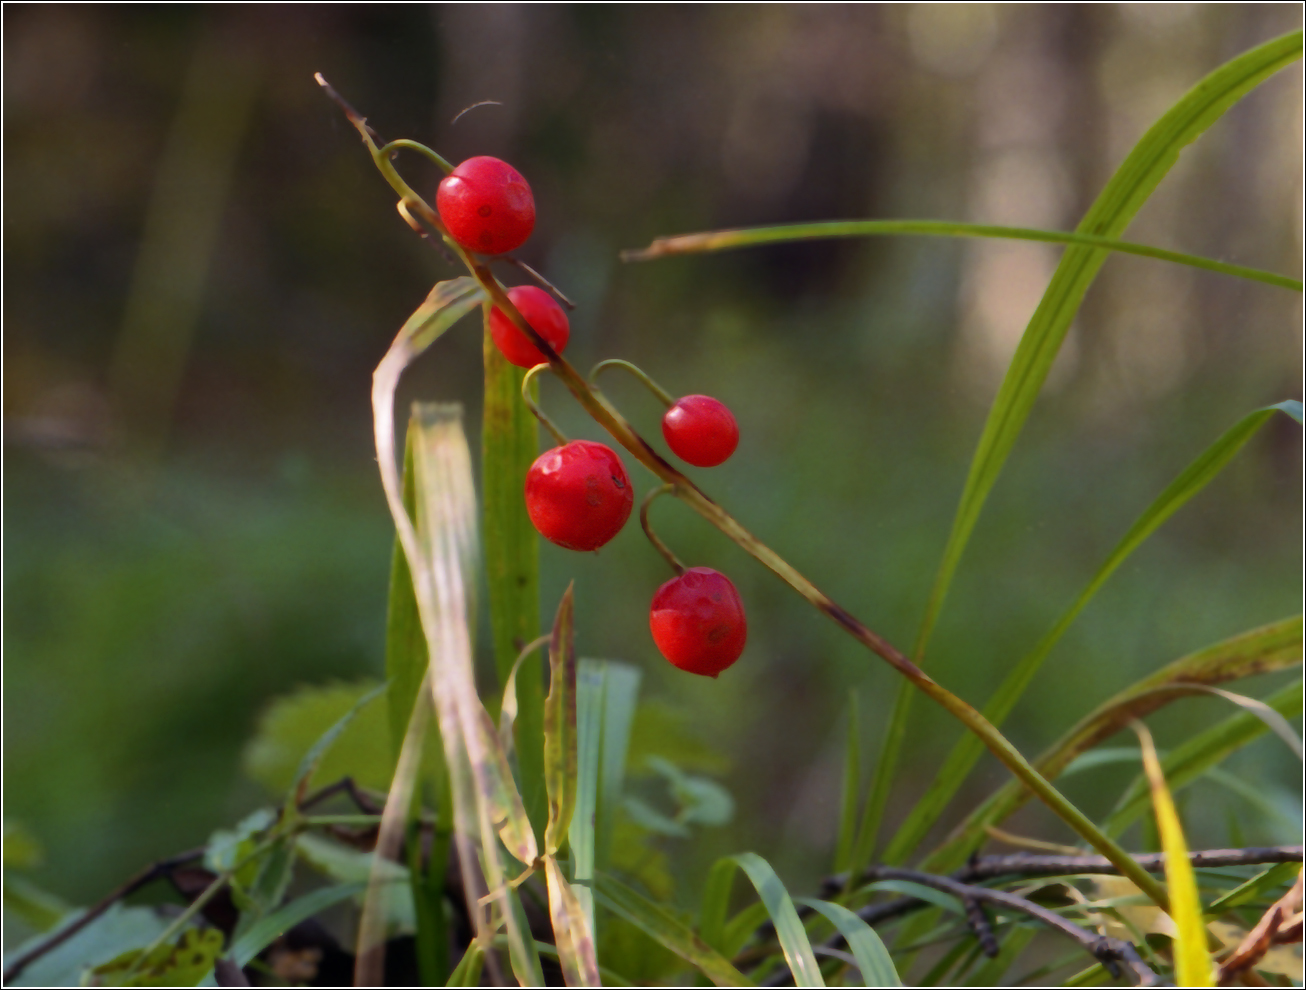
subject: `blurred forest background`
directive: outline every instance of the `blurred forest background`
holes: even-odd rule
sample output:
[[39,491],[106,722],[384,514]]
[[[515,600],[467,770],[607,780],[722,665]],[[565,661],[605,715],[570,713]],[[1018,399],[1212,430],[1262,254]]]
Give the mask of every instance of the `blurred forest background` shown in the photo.
[[[661,234],[797,220],[915,216],[1070,229],[1137,138],[1186,89],[1221,62],[1301,22],[1299,4],[605,6],[4,6],[4,811],[46,847],[33,879],[74,903],[87,903],[152,859],[189,847],[269,797],[241,773],[241,751],[269,702],[295,687],[380,677],[391,533],[370,437],[369,374],[403,320],[452,269],[405,227],[352,129],[311,78],[319,70],[388,138],[417,138],[455,161],[479,153],[508,158],[533,184],[540,219],[521,255],[578,300],[568,355],[580,368],[613,355],[636,361],[674,393],[711,392],[735,409],[743,439],[728,465],[695,475],[746,524],[838,600],[900,646],[910,647],[989,400],[1060,253],[1053,245],[913,239],[831,242],[623,266],[616,254]],[[1107,263],[962,564],[926,669],[977,705],[1069,603],[1141,509],[1217,435],[1254,407],[1301,395],[1301,299],[1290,291],[1119,255]],[[669,728],[704,751],[739,804],[735,820],[672,854],[685,885],[717,854],[751,848],[770,858],[794,890],[810,889],[833,845],[846,699],[859,691],[870,758],[896,688],[890,671],[688,511],[662,505],[656,525],[683,559],[729,573],[749,610],[751,641],[739,665],[713,683],[676,672],[655,653],[646,606],[667,568],[633,524],[598,556],[542,548],[545,615],[575,578],[579,652],[637,662]],[[1281,416],[1117,575],[1061,644],[1004,730],[1031,755],[1098,701],[1171,659],[1301,606],[1301,430]],[[1188,150],[1126,235],[1135,240],[1291,274],[1301,271],[1302,89],[1299,65],[1262,86]],[[1289,840],[1300,832],[1299,766],[1271,735],[1227,766],[1263,796],[1260,808],[1202,781],[1184,794],[1192,845]],[[400,396],[461,400],[479,421],[481,332],[467,321],[418,364]],[[918,703],[892,828],[960,731],[932,706]],[[1162,745],[1228,712],[1226,702],[1196,697],[1150,720]],[[1114,765],[1067,780],[1068,795],[1100,815],[1135,768]],[[637,385],[614,376],[607,392],[658,444],[658,406]],[[603,439],[560,389],[545,383],[544,406],[572,436]],[[1064,842],[1070,833],[1030,806],[1011,828]],[[988,759],[960,798],[964,809],[1006,777]],[[432,196],[435,172],[415,155],[399,167]],[[1261,678],[1239,688],[1260,697],[1278,682]]]

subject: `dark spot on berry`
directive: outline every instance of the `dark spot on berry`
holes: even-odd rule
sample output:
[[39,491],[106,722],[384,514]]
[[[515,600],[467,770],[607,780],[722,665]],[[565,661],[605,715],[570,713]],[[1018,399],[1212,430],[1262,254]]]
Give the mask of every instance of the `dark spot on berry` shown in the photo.
[[484,217],[489,217],[493,211],[490,205],[483,205],[477,209],[478,216]]
[[591,506],[596,507],[602,504],[602,496],[599,487],[598,479],[593,474],[586,477],[586,503]]
[[717,644],[729,635],[730,630],[728,626],[724,624],[719,624],[710,629],[707,635],[708,642],[712,644]]
[[611,479],[616,487],[623,490],[626,486],[620,478],[615,475],[611,475]]

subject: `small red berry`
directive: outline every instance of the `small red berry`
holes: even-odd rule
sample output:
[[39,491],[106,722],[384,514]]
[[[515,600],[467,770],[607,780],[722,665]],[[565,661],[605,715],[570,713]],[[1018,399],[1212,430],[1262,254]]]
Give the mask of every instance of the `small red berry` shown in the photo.
[[[528,323],[560,354],[565,348],[569,338],[569,321],[565,312],[549,293],[535,286],[519,286],[508,290],[507,296]],[[494,307],[490,315],[490,332],[495,345],[507,360],[518,367],[529,368],[545,362],[546,358],[522,331],[518,329],[501,309]]]
[[715,677],[737,660],[744,649],[747,633],[745,612],[733,582],[711,568],[694,567],[662,585],[653,597],[650,612],[650,626],[655,643],[663,656],[675,666],[690,673]]
[[703,395],[688,395],[675,402],[664,415],[662,427],[664,437],[674,453],[688,463],[700,467],[711,467],[723,463],[736,449],[739,437],[737,422],[727,407],[717,399]]
[[604,444],[587,441],[574,441],[541,454],[528,471],[525,486],[526,507],[532,523],[545,538],[564,548],[581,551],[597,550],[617,534],[630,516],[634,494],[626,471],[618,455]]
[[525,242],[532,232],[535,220],[535,208],[531,189],[522,175],[504,161],[490,156],[477,156],[464,161],[442,180],[438,186],[436,201],[439,214],[454,241],[466,250],[495,255],[513,250]]

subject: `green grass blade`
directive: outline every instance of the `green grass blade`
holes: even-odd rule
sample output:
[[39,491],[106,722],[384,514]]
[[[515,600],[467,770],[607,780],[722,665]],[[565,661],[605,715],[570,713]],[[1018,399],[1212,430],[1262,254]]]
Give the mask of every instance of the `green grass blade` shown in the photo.
[[821,987],[825,986],[806,931],[786,889],[770,865],[761,857],[753,853],[741,853],[732,858],[752,882],[774,925],[781,948],[798,987]]
[[480,978],[484,963],[485,954],[479,943],[474,942],[469,945],[462,958],[451,974],[445,986],[452,987],[476,987],[482,985]]
[[900,235],[1021,240],[1098,248],[1175,263],[1264,283],[1300,292],[1304,286],[1300,280],[1270,272],[1080,231],[1070,232],[936,220],[864,220],[860,221],[834,221],[715,231],[658,238],[646,249],[622,251],[622,260],[640,261],[675,255],[712,252],[809,240]]
[[255,922],[242,936],[236,938],[227,955],[237,966],[242,968],[250,963],[261,951],[294,926],[341,902],[362,894],[366,887],[364,882],[340,884],[320,889],[293,900]]
[[704,942],[717,949],[724,951],[723,936],[733,882],[738,867],[733,857],[728,856],[716,861],[709,871],[700,900],[699,933]]
[[751,982],[722,955],[710,946],[661,906],[649,900],[614,878],[602,874],[596,877],[593,887],[596,899],[605,907],[643,931],[655,941],[700,970],[718,986],[751,986]]
[[726,924],[722,936],[721,952],[725,955],[733,959],[753,937],[768,918],[766,904],[757,902],[742,909]]
[[[1162,767],[1171,789],[1178,790],[1221,762],[1234,752],[1270,730],[1265,720],[1250,712],[1241,711],[1172,749],[1162,761]],[[1147,777],[1140,775],[1124,792],[1115,809],[1102,826],[1108,834],[1119,835],[1146,810],[1150,798]],[[1303,703],[1303,684],[1299,679],[1264,700],[1280,716],[1291,718],[1301,715]]]
[[545,833],[544,855],[554,856],[565,841],[575,807],[577,780],[576,698],[576,663],[574,647],[574,612],[573,585],[569,585],[561,601],[554,623],[550,645],[550,689],[544,707],[544,766],[550,815]]
[[1181,823],[1163,772],[1150,734],[1140,722],[1133,725],[1139,737],[1142,756],[1165,858],[1165,875],[1170,896],[1171,914],[1177,929],[1174,952],[1177,984],[1184,987],[1212,986],[1212,962],[1207,946],[1207,935],[1195,875],[1188,857],[1188,849]]
[[641,669],[629,664],[613,661],[604,661],[605,675],[603,706],[603,732],[596,828],[596,868],[607,869],[610,865],[614,830],[619,808],[623,800],[625,774],[641,679]]
[[[1021,431],[1084,296],[1109,252],[1101,248],[1075,245],[1066,249],[1051,281],[1021,339],[988,416],[972,463],[925,611],[913,655],[919,660],[924,656],[950,585],[985,501]],[[1152,126],[1125,159],[1076,229],[1078,233],[1109,237],[1119,236],[1178,158],[1179,153],[1256,85],[1301,56],[1302,32],[1294,32],[1262,45],[1230,61],[1204,78]],[[916,691],[905,680],[899,686],[862,825],[854,867],[863,867],[873,851]]]
[[987,960],[968,977],[965,985],[973,987],[991,987],[1007,985],[1000,980],[1009,970],[1037,932],[1033,927],[1019,927],[1010,931],[1002,943],[998,955]]
[[857,815],[861,785],[861,749],[858,719],[858,697],[854,692],[850,698],[839,828],[833,867],[836,873],[847,870],[852,858],[857,826]]
[[387,684],[382,684],[365,694],[318,739],[304,756],[299,765],[290,792],[290,808],[297,808],[305,797],[314,772],[326,753],[361,709],[377,698],[387,688]]
[[[1169,664],[1111,698],[1083,718],[1037,760],[1035,765],[1048,780],[1060,775],[1076,757],[1123,729],[1131,720],[1142,717],[1191,692],[1193,683],[1214,684],[1294,666],[1302,660],[1302,618],[1295,616],[1227,639]],[[999,824],[1025,802],[1030,794],[1019,781],[1010,781],[972,812],[941,847],[926,858],[923,869],[946,872],[957,867],[986,839],[985,826]],[[1248,714],[1243,717],[1264,729],[1263,723]]]
[[898,987],[903,985],[887,949],[873,928],[851,911],[841,905],[817,899],[799,898],[799,902],[819,912],[839,931],[846,941],[858,965],[864,984],[869,987]]
[[[526,473],[538,454],[538,423],[521,400],[521,386],[524,370],[510,364],[492,343],[487,325],[484,332],[484,403],[482,432],[483,514],[483,547],[495,664],[500,686],[504,685],[521,650],[540,635],[539,550],[538,536],[528,517],[523,497]],[[517,678],[518,713],[514,725],[523,804],[531,821],[537,824],[537,840],[543,841],[542,825],[548,814],[544,779],[543,678],[542,658],[533,656],[525,660]]]
[[[1122,538],[1075,601],[1028,655],[1014,666],[982,711],[994,725],[1002,725],[1060,638],[1120,565],[1169,518],[1213,480],[1276,411],[1287,411],[1283,403],[1251,412],[1221,436],[1196,459],[1151,503]],[[982,741],[968,732],[958,740],[925,794],[919,799],[883,853],[883,861],[890,864],[902,863],[923,839],[985,751]]]
[[1299,863],[1280,863],[1269,868],[1213,901],[1207,908],[1206,914],[1216,916],[1233,908],[1256,901],[1267,891],[1293,882],[1302,868]]
[[576,687],[577,729],[577,778],[575,811],[568,837],[572,874],[578,885],[575,892],[588,918],[590,929],[594,930],[593,896],[589,886],[593,878],[595,868],[600,766],[602,753],[605,682],[606,666],[600,661],[581,659],[578,667]]

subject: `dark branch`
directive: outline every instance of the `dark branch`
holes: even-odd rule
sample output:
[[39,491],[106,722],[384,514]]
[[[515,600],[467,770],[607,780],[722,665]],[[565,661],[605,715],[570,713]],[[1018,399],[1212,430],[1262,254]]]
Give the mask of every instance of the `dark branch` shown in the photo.
[[987,958],[995,958],[999,953],[999,946],[993,932],[992,927],[979,899],[967,893],[962,900],[968,924],[980,945],[982,951]]

